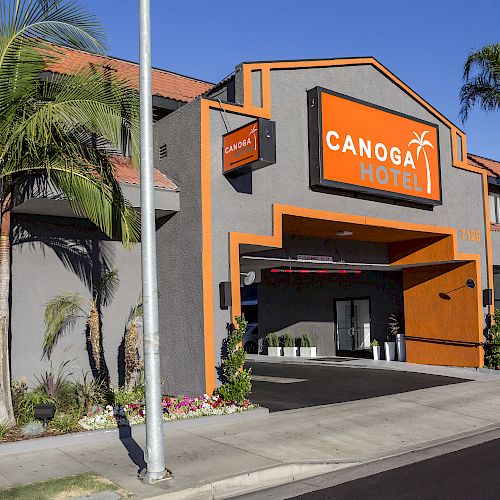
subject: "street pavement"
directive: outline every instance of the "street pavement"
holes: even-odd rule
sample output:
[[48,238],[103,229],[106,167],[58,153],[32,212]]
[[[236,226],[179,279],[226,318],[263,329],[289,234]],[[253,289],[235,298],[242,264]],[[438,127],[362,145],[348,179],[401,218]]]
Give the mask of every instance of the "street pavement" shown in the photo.
[[[493,429],[500,429],[500,378],[486,376],[474,380],[334,404],[279,411],[247,420],[221,419],[213,420],[209,417],[199,420],[196,426],[180,427],[165,425],[166,463],[175,475],[173,480],[153,485],[141,484],[136,477],[137,471],[143,464],[144,431],[133,427],[131,436],[119,440],[114,432],[104,436],[99,442],[92,441],[80,443],[58,441],[58,446],[22,453],[9,448],[7,455],[0,449],[0,487],[91,471],[96,471],[140,498],[155,496],[165,499],[198,498],[226,498],[258,488],[268,487],[335,471],[339,474],[395,456],[403,463],[403,456],[415,456],[422,450]],[[301,383],[275,383],[281,387]]]
[[299,484],[277,488],[256,494],[238,497],[243,500],[290,498],[297,500],[433,500],[447,499],[460,500],[478,500],[499,498],[500,478],[496,471],[496,465],[500,460],[500,438],[485,443],[411,464],[330,487],[324,487],[308,493],[296,494],[299,490],[304,488],[304,484]]

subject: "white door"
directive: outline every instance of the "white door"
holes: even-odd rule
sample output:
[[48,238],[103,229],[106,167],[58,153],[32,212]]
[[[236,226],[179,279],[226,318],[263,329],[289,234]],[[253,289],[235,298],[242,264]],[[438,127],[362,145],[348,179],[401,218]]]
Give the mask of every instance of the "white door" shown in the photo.
[[356,299],[352,300],[346,300],[336,301],[336,314],[337,322],[336,326],[337,340],[337,349],[340,351],[350,351],[368,349],[370,348],[371,335],[370,328],[370,303],[369,299]]

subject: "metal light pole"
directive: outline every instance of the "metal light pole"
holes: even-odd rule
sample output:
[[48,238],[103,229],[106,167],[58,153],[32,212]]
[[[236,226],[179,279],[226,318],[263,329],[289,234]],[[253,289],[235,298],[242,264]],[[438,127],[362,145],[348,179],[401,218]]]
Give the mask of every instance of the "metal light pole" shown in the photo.
[[140,166],[141,188],[141,250],[142,272],[143,322],[143,341],[146,401],[146,445],[145,458],[147,469],[144,480],[150,483],[169,478],[170,473],[165,469],[162,421],[161,392],[159,356],[159,336],[157,290],[156,246],[155,210],[153,172],[152,84],[151,67],[150,12],[150,0],[140,0],[140,6]]

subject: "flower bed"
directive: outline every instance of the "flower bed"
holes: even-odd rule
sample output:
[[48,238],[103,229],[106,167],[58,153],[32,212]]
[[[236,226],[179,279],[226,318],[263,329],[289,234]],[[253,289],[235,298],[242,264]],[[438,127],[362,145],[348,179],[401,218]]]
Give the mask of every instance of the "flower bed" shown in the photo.
[[[243,404],[225,401],[221,397],[205,395],[198,398],[164,396],[162,399],[163,419],[165,421],[200,417],[214,415],[225,415],[244,411],[257,407],[246,399]],[[101,407],[94,407],[89,414],[81,418],[78,423],[84,430],[94,430],[141,424],[145,423],[145,401],[136,401],[122,406],[116,405],[108,405]]]

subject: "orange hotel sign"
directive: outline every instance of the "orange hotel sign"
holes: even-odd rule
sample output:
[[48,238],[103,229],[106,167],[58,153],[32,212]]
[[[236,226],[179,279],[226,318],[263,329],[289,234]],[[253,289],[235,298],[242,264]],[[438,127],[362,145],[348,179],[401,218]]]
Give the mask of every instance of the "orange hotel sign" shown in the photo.
[[239,175],[248,173],[276,162],[275,129],[275,123],[269,120],[258,119],[223,135],[222,153],[223,163],[223,173],[227,175]]
[[336,189],[401,199],[418,203],[435,205],[441,203],[441,193],[439,151],[439,134],[437,125],[328,90],[317,87],[308,92],[309,112],[310,178],[312,187]]

